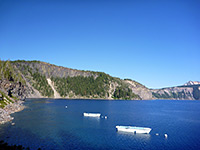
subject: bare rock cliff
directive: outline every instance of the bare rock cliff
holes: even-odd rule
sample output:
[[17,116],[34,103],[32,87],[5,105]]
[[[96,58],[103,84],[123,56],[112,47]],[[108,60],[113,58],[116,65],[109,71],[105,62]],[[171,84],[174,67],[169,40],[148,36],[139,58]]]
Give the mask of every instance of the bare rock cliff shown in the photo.
[[137,82],[130,80],[124,80],[125,82],[129,84],[129,88],[132,89],[133,93],[134,93],[140,96],[141,98],[141,99],[145,100],[149,100],[152,99],[152,92],[147,88],[143,85],[138,83],[139,82]]
[[186,85],[174,87],[165,88],[161,89],[153,89],[151,90],[154,97],[154,98],[161,99],[170,99],[187,100],[200,100],[200,84],[197,84],[193,85]]

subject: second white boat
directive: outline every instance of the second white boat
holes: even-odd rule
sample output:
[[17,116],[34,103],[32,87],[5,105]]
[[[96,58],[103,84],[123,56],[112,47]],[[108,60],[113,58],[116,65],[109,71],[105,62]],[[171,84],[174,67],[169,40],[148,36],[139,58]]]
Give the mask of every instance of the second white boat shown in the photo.
[[100,117],[102,115],[99,113],[83,113],[84,116],[89,117]]

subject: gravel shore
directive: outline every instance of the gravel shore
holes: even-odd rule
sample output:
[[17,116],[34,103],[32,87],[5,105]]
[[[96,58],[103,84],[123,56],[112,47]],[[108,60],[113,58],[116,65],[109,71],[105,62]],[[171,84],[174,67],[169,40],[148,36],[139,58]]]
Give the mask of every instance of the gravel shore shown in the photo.
[[19,101],[17,101],[14,103],[6,105],[3,109],[1,107],[0,110],[0,124],[3,124],[14,119],[14,117],[11,117],[10,114],[17,112],[18,112],[24,109],[23,101],[17,100]]

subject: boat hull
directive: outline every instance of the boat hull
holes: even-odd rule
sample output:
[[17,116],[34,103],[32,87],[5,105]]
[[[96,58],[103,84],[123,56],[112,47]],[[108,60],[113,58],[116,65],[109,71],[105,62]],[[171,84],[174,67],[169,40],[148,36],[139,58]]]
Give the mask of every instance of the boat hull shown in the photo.
[[100,117],[101,114],[99,113],[83,113],[84,116],[89,117]]
[[140,133],[149,134],[152,129],[151,128],[141,127],[127,126],[116,126],[117,131],[128,132],[136,133]]

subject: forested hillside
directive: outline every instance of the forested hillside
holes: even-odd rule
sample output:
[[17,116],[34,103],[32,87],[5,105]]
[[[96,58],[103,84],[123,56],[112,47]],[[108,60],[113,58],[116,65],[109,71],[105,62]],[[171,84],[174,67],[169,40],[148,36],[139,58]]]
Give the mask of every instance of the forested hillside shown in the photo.
[[35,61],[13,61],[12,64],[17,67],[24,76],[27,82],[35,89],[40,92],[41,95],[45,97],[53,97],[53,91],[47,82],[47,78],[50,78],[53,82],[55,88],[60,95],[64,98],[90,98],[113,99],[142,99],[138,95],[133,93],[132,91],[124,81],[120,79],[112,77],[109,75],[102,72],[84,71],[77,70],[54,65],[43,62]]
[[[29,61],[19,60],[17,61],[0,61],[0,96],[2,107],[5,103],[4,100],[7,99],[7,103],[11,98],[18,98],[22,99],[27,98],[54,98],[56,93],[60,96],[56,98],[74,98],[107,99],[131,99],[129,100],[138,99],[136,100],[145,99],[200,99],[200,85],[187,85],[168,88],[158,89],[149,89],[143,85],[133,80],[129,79],[122,79],[114,77],[102,72],[87,71],[83,71],[54,65],[47,63],[39,61]],[[5,98],[7,94],[8,98]],[[194,82],[195,84],[199,82]],[[190,83],[193,83],[191,80]],[[48,82],[50,79],[50,83]]]

